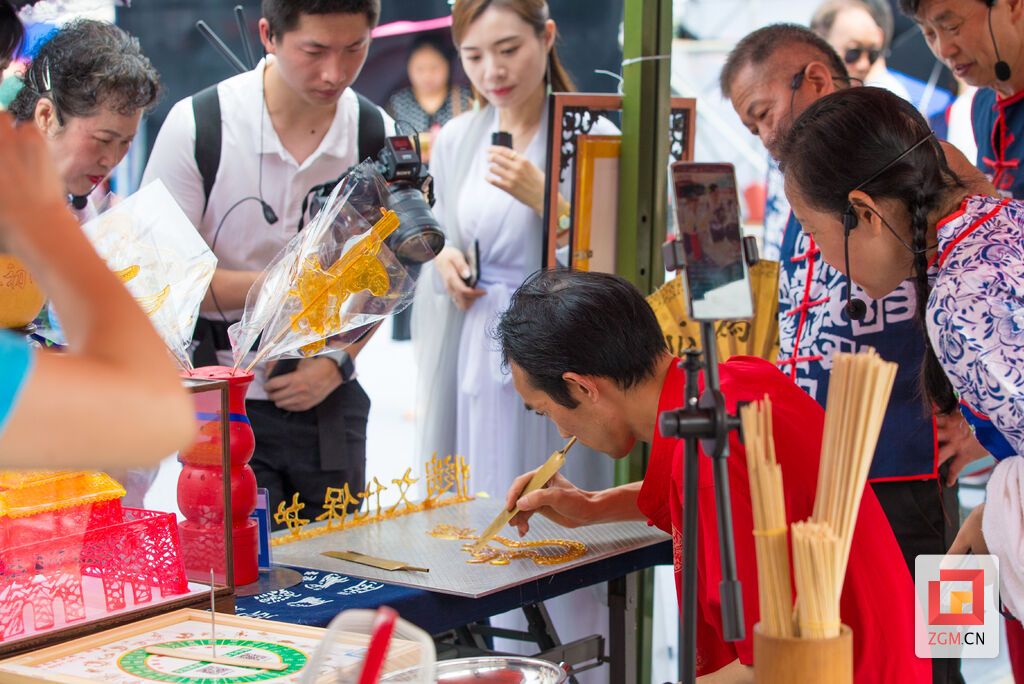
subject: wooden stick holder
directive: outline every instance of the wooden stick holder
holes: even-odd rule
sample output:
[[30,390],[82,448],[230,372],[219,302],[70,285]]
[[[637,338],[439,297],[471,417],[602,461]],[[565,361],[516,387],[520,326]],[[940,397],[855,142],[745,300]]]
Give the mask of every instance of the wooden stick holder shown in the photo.
[[816,682],[822,684],[853,684],[853,634],[848,626],[842,624],[839,636],[831,639],[803,639],[792,637],[773,637],[763,634],[759,622],[754,628],[754,674],[756,684],[791,684],[795,682]]

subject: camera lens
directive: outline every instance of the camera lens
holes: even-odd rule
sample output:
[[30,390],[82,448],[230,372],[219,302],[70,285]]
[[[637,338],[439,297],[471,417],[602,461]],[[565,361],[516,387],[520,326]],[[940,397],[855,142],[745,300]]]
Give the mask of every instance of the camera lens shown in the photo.
[[445,243],[445,236],[419,188],[396,184],[391,186],[391,193],[387,207],[397,213],[401,224],[387,240],[388,246],[402,262],[416,264],[430,261],[441,251]]

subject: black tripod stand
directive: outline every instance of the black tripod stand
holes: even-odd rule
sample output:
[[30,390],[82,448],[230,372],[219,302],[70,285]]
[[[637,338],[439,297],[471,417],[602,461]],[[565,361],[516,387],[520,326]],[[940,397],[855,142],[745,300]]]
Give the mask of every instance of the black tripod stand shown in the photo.
[[[682,592],[682,608],[679,626],[680,680],[685,683],[695,682],[696,672],[697,519],[699,444],[713,461],[718,533],[721,557],[722,578],[720,592],[724,638],[730,642],[745,638],[741,587],[737,577],[727,460],[729,432],[740,429],[739,417],[727,413],[724,398],[720,390],[714,321],[701,321],[701,335],[704,343],[703,358],[701,350],[688,350],[681,365],[687,372],[683,408],[664,412],[658,417],[662,436],[685,439],[686,445],[683,469]],[[705,392],[698,397],[699,372],[704,367]]]

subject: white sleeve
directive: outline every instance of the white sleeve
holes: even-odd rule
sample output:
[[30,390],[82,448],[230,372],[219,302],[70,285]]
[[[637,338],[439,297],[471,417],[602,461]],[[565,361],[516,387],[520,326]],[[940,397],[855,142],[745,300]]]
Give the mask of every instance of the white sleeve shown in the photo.
[[1019,456],[1024,456],[1024,346],[1017,337],[1019,299],[1017,295],[1008,296],[1004,286],[983,287],[970,273],[958,274],[966,286],[944,298],[935,298],[941,304],[928,312],[938,331],[930,337],[946,373],[963,400],[973,409],[991,420]]
[[[450,165],[455,162],[450,158],[454,151],[448,143],[452,133],[448,123],[438,133],[433,142],[429,167],[429,171],[433,179],[435,202],[432,211],[446,237],[446,246],[458,247],[449,240],[449,227],[445,225],[446,219],[446,207],[450,205],[454,207],[459,190],[450,186],[446,181]],[[435,293],[439,295],[445,294],[446,290],[438,272],[432,267],[431,285]]]
[[982,532],[990,553],[998,557],[1000,562],[1000,599],[1014,615],[1021,615],[1024,610],[1024,460],[1020,457],[1009,457],[1000,461],[991,474],[986,489],[986,504],[982,524]]
[[190,97],[176,103],[169,112],[157,136],[142,178],[141,187],[156,179],[161,180],[194,226],[199,230],[204,208],[203,183],[194,156],[196,128]]

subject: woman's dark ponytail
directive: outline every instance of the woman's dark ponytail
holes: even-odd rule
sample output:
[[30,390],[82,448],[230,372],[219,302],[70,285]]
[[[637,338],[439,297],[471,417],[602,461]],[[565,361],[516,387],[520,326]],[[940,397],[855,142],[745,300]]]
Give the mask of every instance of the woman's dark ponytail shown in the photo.
[[939,414],[947,414],[956,410],[958,402],[951,384],[936,356],[927,328],[927,306],[930,293],[930,287],[928,275],[927,242],[928,217],[930,201],[926,191],[922,186],[908,204],[911,216],[912,236],[912,245],[914,252],[914,264],[916,303],[916,319],[921,327],[924,338],[925,351],[920,374],[921,389],[925,399],[934,406]]

